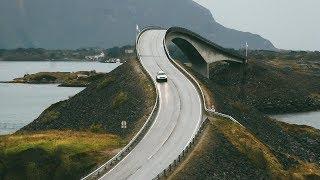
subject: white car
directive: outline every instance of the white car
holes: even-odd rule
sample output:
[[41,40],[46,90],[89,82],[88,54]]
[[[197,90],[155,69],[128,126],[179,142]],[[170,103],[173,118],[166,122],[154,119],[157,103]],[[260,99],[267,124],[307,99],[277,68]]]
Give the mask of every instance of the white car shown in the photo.
[[157,74],[156,79],[157,82],[167,82],[167,76],[163,71],[159,71]]

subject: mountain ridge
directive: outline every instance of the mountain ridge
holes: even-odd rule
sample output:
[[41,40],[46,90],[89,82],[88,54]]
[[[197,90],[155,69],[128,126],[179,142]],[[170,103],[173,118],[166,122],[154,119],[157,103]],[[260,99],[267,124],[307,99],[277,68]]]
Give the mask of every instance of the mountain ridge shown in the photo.
[[216,22],[210,11],[201,5],[191,0],[124,0],[120,1],[104,0],[93,0],[89,1],[83,0],[67,0],[69,1],[59,0],[52,1],[48,0],[30,0],[26,1],[22,0],[15,1],[9,0],[4,0],[0,2],[0,37],[2,40],[0,43],[0,48],[37,47],[52,49],[65,48],[70,49],[75,49],[83,47],[102,47],[106,48],[114,46],[119,46],[129,44],[133,44],[135,39],[135,29],[136,23],[141,27],[152,25],[161,26],[167,28],[174,26],[184,27],[193,31],[224,47],[238,49],[247,41],[253,49],[261,49],[274,50],[276,49],[270,41],[258,35],[246,32],[243,32],[227,28]]

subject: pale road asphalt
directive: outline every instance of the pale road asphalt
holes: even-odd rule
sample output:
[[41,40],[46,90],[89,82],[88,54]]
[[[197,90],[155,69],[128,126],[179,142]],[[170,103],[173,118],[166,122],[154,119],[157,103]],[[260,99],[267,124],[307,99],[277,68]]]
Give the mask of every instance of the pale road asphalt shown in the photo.
[[174,161],[181,153],[195,133],[202,119],[202,109],[200,96],[192,83],[177,69],[171,63],[167,57],[163,45],[163,41],[166,31],[164,30],[148,30],[141,35],[138,42],[138,50],[141,56],[141,62],[143,66],[151,75],[154,81],[158,71],[163,70],[168,76],[168,83],[155,83],[159,93],[159,102],[160,104],[158,113],[154,123],[145,136],[131,152],[111,170],[100,179],[113,180],[131,179],[136,180],[146,180],[154,178]]

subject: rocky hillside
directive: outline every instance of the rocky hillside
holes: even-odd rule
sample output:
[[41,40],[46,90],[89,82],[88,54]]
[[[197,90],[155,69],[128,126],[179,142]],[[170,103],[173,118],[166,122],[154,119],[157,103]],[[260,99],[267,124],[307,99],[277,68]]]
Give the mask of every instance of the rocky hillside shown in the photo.
[[[269,146],[266,142],[260,139],[249,130],[237,124],[225,119],[211,119],[204,132],[202,137],[193,150],[187,157],[185,161],[181,165],[168,179],[237,179],[320,179],[320,169],[319,164],[314,162],[314,160],[304,160],[300,157],[284,151],[280,157],[277,151],[273,146]],[[299,139],[307,138],[310,140],[320,138],[320,132],[306,127],[294,127],[283,125],[289,127],[284,130],[290,136]],[[302,143],[302,141],[291,140],[295,143]],[[296,147],[295,151],[303,152]],[[294,135],[294,133],[301,133],[301,135]],[[316,155],[320,155],[318,151]]]
[[[48,108],[34,121],[16,133],[9,135],[0,136],[0,179],[67,179],[74,180],[79,179],[95,169],[118,153],[120,149],[124,147],[135,133],[139,130],[151,111],[155,102],[155,90],[151,80],[146,74],[136,59],[126,59],[127,63],[120,66],[108,74],[99,74],[94,76],[91,80],[87,88],[70,99],[56,103]],[[127,121],[127,129],[121,129],[121,121]],[[57,74],[50,74],[61,78],[65,77],[66,73],[59,73]]]
[[[294,60],[281,60],[277,59],[273,60],[263,60],[254,58],[250,60],[246,67],[231,64],[229,65],[221,64],[212,74],[211,80],[206,80],[215,93],[221,93],[221,99],[217,96],[216,102],[224,102],[225,96],[226,96],[235,102],[243,102],[255,108],[261,112],[268,114],[286,113],[317,110],[320,109],[320,86],[318,82],[320,82],[320,77],[318,74],[320,66],[313,63],[307,63],[299,64]],[[218,109],[223,110],[223,105],[218,103],[216,105]]]
[[[284,59],[279,56],[275,59],[262,59],[253,56],[246,67],[239,65],[222,63],[213,70],[213,76],[209,79],[203,77],[197,73],[193,72],[198,78],[211,91],[216,110],[225,114],[229,114],[239,121],[245,128],[223,119],[213,119],[201,141],[193,152],[191,157],[173,174],[172,179],[279,179],[320,179],[320,130],[306,126],[291,125],[269,118],[266,113],[277,113],[316,110],[320,108],[319,84],[320,78],[314,71],[316,64],[309,64],[310,68],[301,70],[303,66],[293,65],[297,62],[293,59]],[[288,64],[293,69],[287,69]]]
[[[62,101],[52,105],[47,109],[34,121],[20,130],[21,131],[64,130],[76,130],[98,132],[105,132],[120,135],[123,137],[132,134],[140,127],[152,110],[155,100],[155,90],[151,81],[143,70],[137,60],[131,60],[124,64],[90,84],[87,88],[68,100]],[[127,129],[121,129],[121,121],[127,121]]]
[[182,26],[194,31],[223,46],[237,49],[247,41],[252,48],[261,49],[275,49],[271,42],[257,35],[226,28],[215,21],[209,10],[199,5],[191,0],[123,0],[119,1],[111,0],[53,0],[18,0],[14,1],[10,0],[2,0],[0,3],[0,48],[37,47],[52,49],[90,47],[99,47],[106,48],[120,45],[133,44],[135,39],[135,29],[137,23],[141,27],[149,25],[154,25],[166,27],[173,26]]

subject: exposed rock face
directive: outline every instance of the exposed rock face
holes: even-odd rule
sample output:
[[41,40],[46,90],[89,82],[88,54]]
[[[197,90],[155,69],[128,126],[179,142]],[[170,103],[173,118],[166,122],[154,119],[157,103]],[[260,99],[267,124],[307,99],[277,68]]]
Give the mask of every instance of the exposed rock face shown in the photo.
[[216,22],[212,16],[209,10],[199,5],[191,0],[123,0],[119,1],[111,0],[49,0],[19,0],[15,1],[11,0],[2,0],[0,3],[0,48],[35,47],[39,47],[52,49],[61,48],[100,47],[108,47],[134,43],[136,23],[143,27],[149,25],[154,25],[166,27],[175,26],[181,26],[189,29],[225,47],[237,49],[247,41],[252,48],[270,50],[275,49],[271,42],[257,35],[245,32],[238,31],[226,28]]

